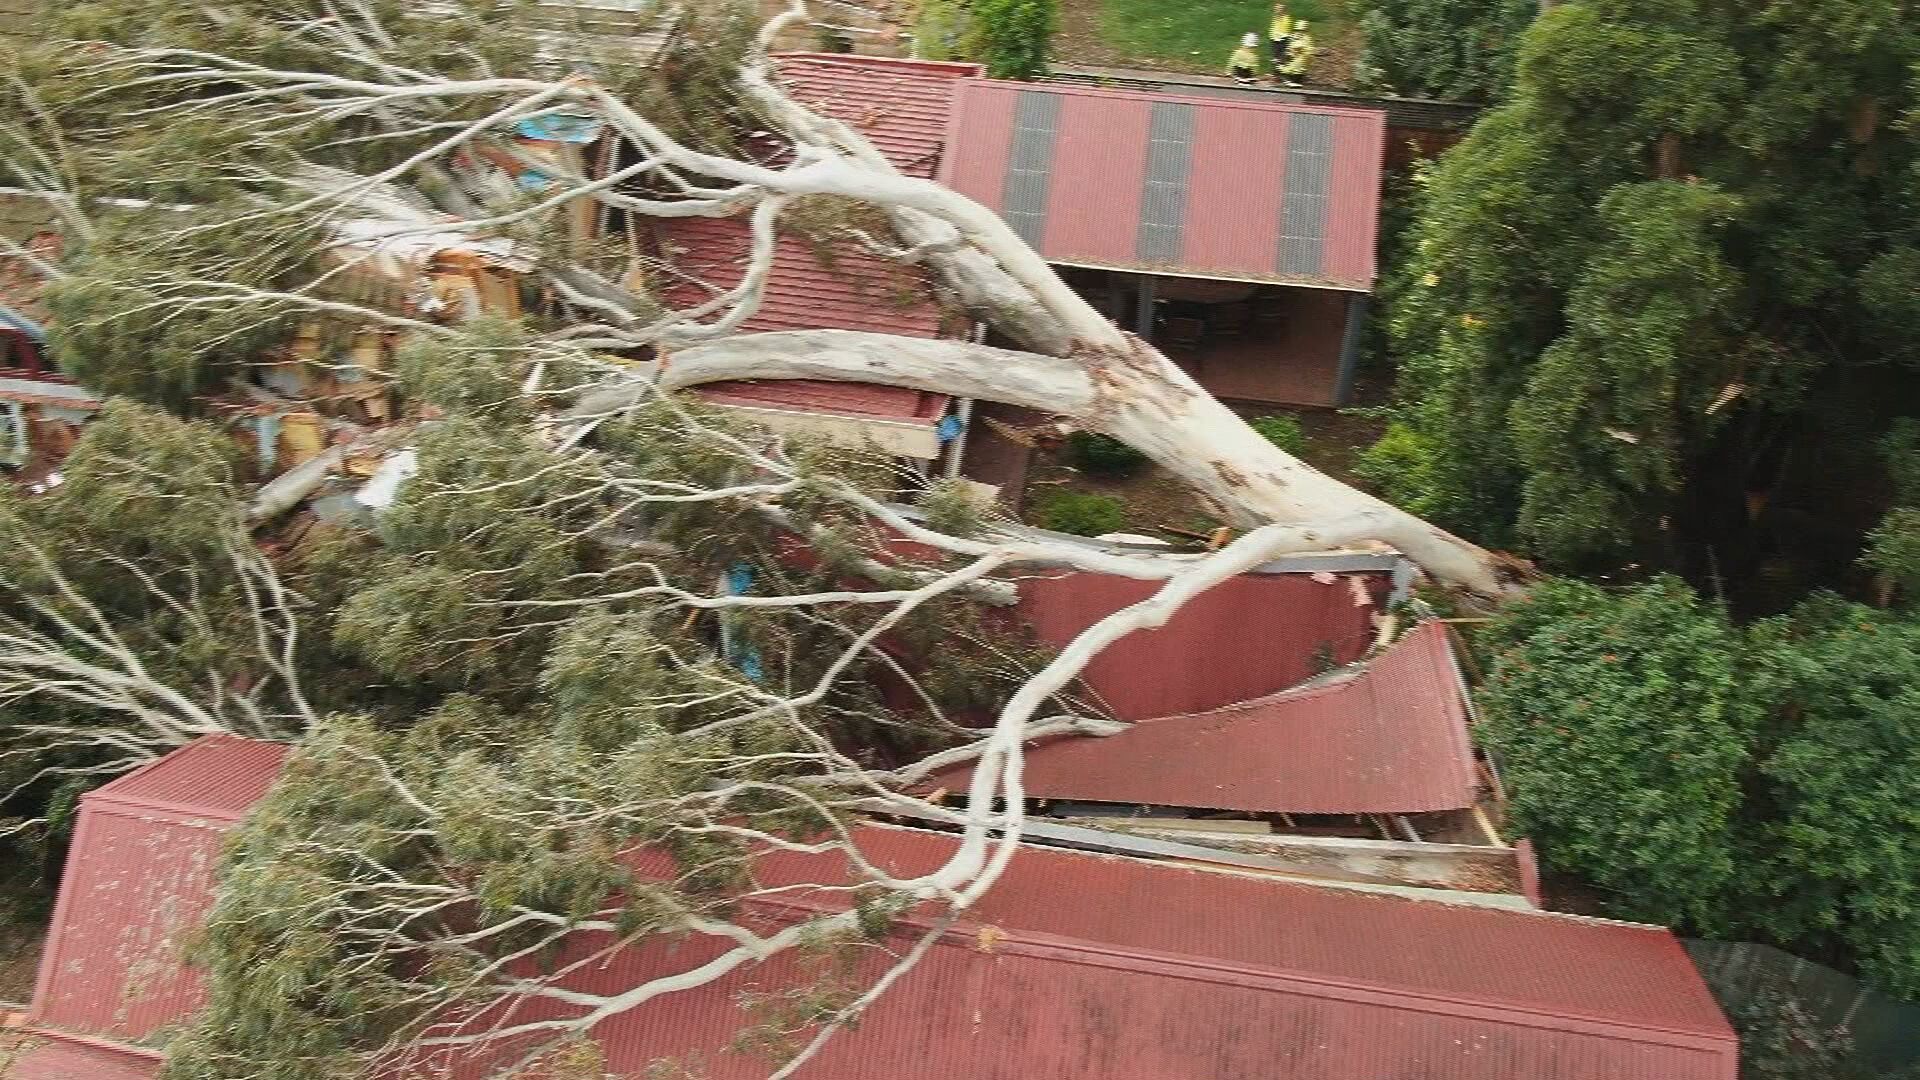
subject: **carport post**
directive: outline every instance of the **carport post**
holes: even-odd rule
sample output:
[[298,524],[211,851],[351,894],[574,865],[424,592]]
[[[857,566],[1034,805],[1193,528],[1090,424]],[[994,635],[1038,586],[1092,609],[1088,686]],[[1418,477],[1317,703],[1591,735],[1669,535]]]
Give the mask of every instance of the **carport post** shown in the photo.
[[1138,304],[1136,314],[1136,334],[1144,341],[1151,343],[1153,339],[1154,320],[1156,297],[1156,279],[1151,275],[1142,274],[1137,276],[1139,285],[1138,292]]
[[1347,308],[1347,316],[1333,401],[1335,407],[1344,408],[1350,404],[1357,372],[1361,340],[1369,299],[1366,293],[1349,293]]

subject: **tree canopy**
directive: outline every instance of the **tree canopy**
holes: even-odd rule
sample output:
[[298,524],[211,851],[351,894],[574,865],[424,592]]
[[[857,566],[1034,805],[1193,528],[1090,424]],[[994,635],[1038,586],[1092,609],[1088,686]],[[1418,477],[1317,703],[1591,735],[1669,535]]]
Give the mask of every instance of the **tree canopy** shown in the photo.
[[1386,90],[1405,96],[1474,101],[1498,101],[1510,84],[1521,35],[1538,13],[1538,0],[1372,0],[1360,17],[1364,51],[1356,63],[1355,80],[1361,87]]
[[[1523,38],[1511,95],[1426,174],[1406,258],[1388,287],[1392,346],[1402,365],[1396,423],[1372,453],[1369,474],[1396,498],[1459,528],[1514,544],[1569,570],[1604,570],[1635,562],[1677,569],[1704,581],[1711,560],[1727,578],[1744,583],[1766,555],[1770,500],[1804,447],[1841,436],[1819,410],[1864,378],[1905,378],[1911,345],[1897,322],[1914,289],[1914,154],[1902,128],[1920,44],[1899,9],[1866,0],[1830,0],[1802,6],[1577,0],[1544,15]],[[1893,397],[1867,399],[1868,425],[1888,423]]]
[[1874,984],[1897,996],[1920,992],[1920,906],[1914,857],[1920,846],[1915,784],[1920,772],[1915,666],[1920,663],[1920,622],[1818,593],[1785,615],[1740,628],[1673,578],[1613,592],[1577,582],[1553,581],[1503,615],[1485,641],[1494,661],[1485,695],[1484,738],[1504,769],[1516,827],[1540,840],[1547,863],[1608,890],[1611,911],[1670,922],[1718,936],[1757,936],[1809,954],[1853,963]]

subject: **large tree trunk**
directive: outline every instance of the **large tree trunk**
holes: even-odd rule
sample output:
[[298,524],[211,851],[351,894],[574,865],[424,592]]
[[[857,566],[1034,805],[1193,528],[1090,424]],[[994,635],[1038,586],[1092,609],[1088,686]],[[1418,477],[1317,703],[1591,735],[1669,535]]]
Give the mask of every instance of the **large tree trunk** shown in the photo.
[[[874,382],[995,401],[1066,416],[1138,448],[1203,494],[1236,524],[1249,528],[1271,523],[1325,527],[1312,535],[1323,550],[1346,547],[1372,540],[1397,547],[1438,579],[1493,599],[1509,588],[1499,557],[1315,470],[1273,446],[1156,350],[1128,336],[1119,349],[1087,349],[1067,359],[952,341],[913,339],[858,332],[822,330],[743,335],[666,354],[657,373],[661,386],[672,389],[734,379],[813,379]],[[600,414],[636,401],[644,387],[633,385],[590,394],[576,409],[578,415]]]

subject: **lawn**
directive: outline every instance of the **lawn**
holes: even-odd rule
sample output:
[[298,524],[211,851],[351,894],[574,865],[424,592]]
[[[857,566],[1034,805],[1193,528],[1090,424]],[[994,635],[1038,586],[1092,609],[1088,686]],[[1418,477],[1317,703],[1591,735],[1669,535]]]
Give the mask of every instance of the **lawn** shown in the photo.
[[[1224,71],[1227,59],[1244,33],[1259,33],[1264,54],[1272,0],[1064,0],[1062,32],[1055,51],[1062,62],[1218,74]],[[1323,52],[1336,47],[1353,32],[1347,13],[1354,0],[1289,0],[1290,13],[1313,24],[1314,37]]]

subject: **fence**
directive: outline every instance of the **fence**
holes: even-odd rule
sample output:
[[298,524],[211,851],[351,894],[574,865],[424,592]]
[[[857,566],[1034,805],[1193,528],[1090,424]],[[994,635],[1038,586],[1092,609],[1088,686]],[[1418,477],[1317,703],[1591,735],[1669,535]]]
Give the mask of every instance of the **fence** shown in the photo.
[[1828,1028],[1846,1027],[1853,1034],[1855,1059],[1871,1076],[1888,1073],[1920,1063],[1920,1005],[1894,999],[1868,987],[1856,978],[1765,945],[1726,943],[1687,939],[1685,945],[1718,1000],[1729,1013],[1743,1012],[1770,994],[1786,993],[1812,1018]]

